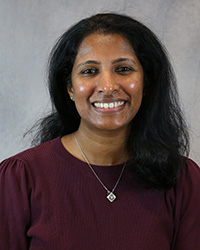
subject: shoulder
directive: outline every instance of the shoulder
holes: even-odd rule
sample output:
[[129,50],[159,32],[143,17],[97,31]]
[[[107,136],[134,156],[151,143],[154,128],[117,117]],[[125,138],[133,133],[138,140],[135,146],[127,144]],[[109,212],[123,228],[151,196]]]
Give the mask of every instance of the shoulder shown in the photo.
[[179,176],[178,177],[176,187],[176,193],[179,194],[179,198],[181,196],[183,196],[183,201],[185,200],[186,202],[193,198],[194,199],[195,199],[195,195],[200,202],[199,190],[200,192],[200,169],[198,165],[192,160],[188,158],[184,158],[183,165]]
[[189,189],[189,188],[194,187],[200,188],[200,167],[192,160],[188,158],[184,158],[184,162],[182,168],[181,173],[178,179],[177,185],[182,186]]
[[200,228],[200,219],[199,215],[200,207],[200,194],[199,196],[200,188],[200,169],[198,165],[191,159],[185,158],[182,169],[181,173],[177,181],[177,184],[174,190],[174,194],[175,200],[173,212],[174,216],[174,245],[175,245],[174,249],[179,249],[183,250],[190,249],[196,249],[197,245],[200,246],[199,236]]
[[0,172],[10,172],[8,171],[17,172],[21,172],[26,171],[24,172],[29,172],[35,169],[40,169],[50,163],[51,163],[52,159],[52,158],[56,158],[54,154],[54,152],[51,145],[60,139],[58,138],[55,139],[41,144],[32,148],[30,148],[19,153],[4,160],[0,163]]
[[181,171],[177,179],[176,185],[171,189],[167,191],[167,198],[170,203],[172,206],[176,215],[176,219],[180,219],[183,215],[189,213],[187,212],[191,210],[193,214],[198,214],[200,210],[200,194],[199,196],[200,188],[200,169],[198,165],[192,160],[188,158],[184,158],[184,159]]
[[56,138],[56,139],[49,141],[46,142],[34,147],[30,148],[27,149],[8,158],[1,162],[14,161],[30,162],[36,160],[36,161],[47,156],[52,154],[53,150],[52,151],[52,146],[51,146],[54,141],[58,141],[59,139],[60,138]]
[[200,188],[200,169],[198,165],[192,160],[188,158],[185,158],[181,173],[177,181],[176,190],[175,189],[177,203],[177,207],[179,207],[180,214],[184,214],[188,209],[190,209],[194,212],[195,209],[196,214],[199,213],[200,209],[200,194],[199,196]]

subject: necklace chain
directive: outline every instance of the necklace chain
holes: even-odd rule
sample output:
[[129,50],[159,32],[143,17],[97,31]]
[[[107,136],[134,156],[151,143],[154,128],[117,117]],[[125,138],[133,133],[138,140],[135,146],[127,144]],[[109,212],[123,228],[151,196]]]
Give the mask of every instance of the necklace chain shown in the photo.
[[103,187],[107,192],[107,199],[111,202],[112,202],[117,198],[115,194],[114,193],[114,192],[118,185],[120,181],[126,166],[127,160],[125,162],[122,168],[122,170],[116,183],[115,184],[115,185],[112,190],[111,192],[107,187],[106,187],[97,174],[89,162],[80,145],[76,136],[75,137],[75,141],[82,155],[89,167],[93,173],[94,175]]

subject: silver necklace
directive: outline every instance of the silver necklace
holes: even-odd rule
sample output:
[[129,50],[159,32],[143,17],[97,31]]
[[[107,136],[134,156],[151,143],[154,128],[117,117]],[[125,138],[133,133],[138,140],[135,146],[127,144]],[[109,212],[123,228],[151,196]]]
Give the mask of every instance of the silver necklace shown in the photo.
[[76,137],[75,135],[75,140],[78,147],[82,155],[89,167],[93,173],[94,175],[103,187],[107,192],[107,199],[111,202],[113,202],[117,197],[114,193],[114,192],[120,181],[126,166],[127,160],[126,161],[123,166],[122,170],[116,183],[111,192],[104,184],[98,176],[94,169],[92,167],[83,151],[79,143],[77,138]]

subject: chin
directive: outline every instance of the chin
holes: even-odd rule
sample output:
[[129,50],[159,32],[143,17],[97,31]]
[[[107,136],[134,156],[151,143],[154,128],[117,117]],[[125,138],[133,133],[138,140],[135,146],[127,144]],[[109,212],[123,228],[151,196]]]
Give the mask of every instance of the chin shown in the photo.
[[96,128],[97,129],[103,131],[111,131],[109,132],[113,131],[126,129],[129,127],[128,124],[99,124],[95,126]]

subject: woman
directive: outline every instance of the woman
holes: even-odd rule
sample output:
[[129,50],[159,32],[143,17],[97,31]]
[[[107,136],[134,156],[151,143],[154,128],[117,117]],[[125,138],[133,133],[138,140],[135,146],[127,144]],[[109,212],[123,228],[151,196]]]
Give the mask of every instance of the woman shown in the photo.
[[168,250],[179,250],[200,249],[200,221],[199,217],[200,205],[199,191],[200,187],[200,170],[194,162],[183,156],[188,153],[188,133],[179,108],[174,75],[164,49],[154,34],[145,26],[129,17],[115,14],[99,14],[81,21],[69,29],[59,40],[52,51],[49,67],[49,87],[53,106],[52,113],[41,121],[40,129],[34,141],[39,145],[6,160],[1,164],[0,200],[0,244],[4,250],[9,249],[78,249],[153,250],[157,249]]

